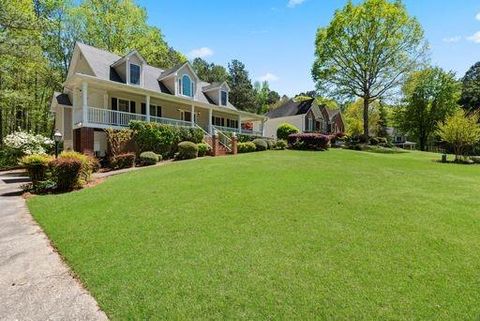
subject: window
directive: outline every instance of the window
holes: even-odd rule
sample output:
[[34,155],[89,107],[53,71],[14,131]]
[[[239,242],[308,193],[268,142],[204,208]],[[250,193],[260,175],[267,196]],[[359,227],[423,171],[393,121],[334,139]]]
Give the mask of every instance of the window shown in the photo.
[[124,112],[129,112],[129,101],[127,100],[122,99],[118,99],[118,110]]
[[135,64],[130,63],[130,84],[140,85],[140,66]]
[[238,120],[227,119],[227,127],[234,128],[238,128]]
[[162,117],[162,110],[161,106],[154,105],[150,105],[150,116]]
[[194,96],[193,95],[194,90],[193,89],[194,81],[193,83],[188,75],[183,75],[183,76],[180,82],[179,82],[181,90],[182,95],[190,97]]
[[215,126],[224,126],[224,118],[212,116],[212,124]]
[[222,90],[221,93],[221,104],[222,106],[226,106],[227,105],[228,97],[228,93],[226,91]]

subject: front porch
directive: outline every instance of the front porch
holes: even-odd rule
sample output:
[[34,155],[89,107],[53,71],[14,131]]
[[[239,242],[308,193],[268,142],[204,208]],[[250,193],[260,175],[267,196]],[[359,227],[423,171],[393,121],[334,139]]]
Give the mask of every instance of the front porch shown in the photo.
[[207,133],[211,135],[214,129],[223,132],[234,132],[239,134],[263,136],[263,127],[261,122],[256,126],[252,124],[263,117],[214,105],[197,103],[197,101],[164,94],[152,95],[143,95],[118,89],[111,86],[90,85],[84,80],[80,90],[73,91],[73,128],[87,127],[104,129],[109,128],[127,128],[131,120],[154,122],[167,125],[183,127],[200,127]]

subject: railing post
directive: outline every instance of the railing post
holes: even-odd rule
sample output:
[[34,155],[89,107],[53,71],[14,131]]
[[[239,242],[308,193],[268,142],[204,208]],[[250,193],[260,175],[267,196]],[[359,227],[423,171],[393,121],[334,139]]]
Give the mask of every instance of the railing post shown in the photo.
[[84,127],[87,122],[88,124],[88,83],[85,81],[83,81],[82,84],[82,111],[83,117],[82,124]]
[[218,156],[218,152],[219,148],[218,144],[218,134],[216,130],[214,129],[213,128],[212,139],[212,156]]

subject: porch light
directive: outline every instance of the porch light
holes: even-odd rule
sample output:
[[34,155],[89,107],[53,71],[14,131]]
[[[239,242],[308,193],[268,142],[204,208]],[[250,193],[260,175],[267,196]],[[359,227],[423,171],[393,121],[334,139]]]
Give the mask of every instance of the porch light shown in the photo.
[[62,140],[63,136],[61,132],[57,129],[56,129],[54,134],[53,136],[55,144],[55,158],[58,158],[58,146],[59,144]]

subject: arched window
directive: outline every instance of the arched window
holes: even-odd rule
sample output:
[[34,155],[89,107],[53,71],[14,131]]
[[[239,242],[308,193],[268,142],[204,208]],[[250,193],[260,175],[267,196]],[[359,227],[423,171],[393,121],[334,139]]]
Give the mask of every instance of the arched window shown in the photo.
[[192,82],[189,76],[187,75],[183,75],[182,80],[182,94],[186,96],[192,97],[193,95],[193,87]]

